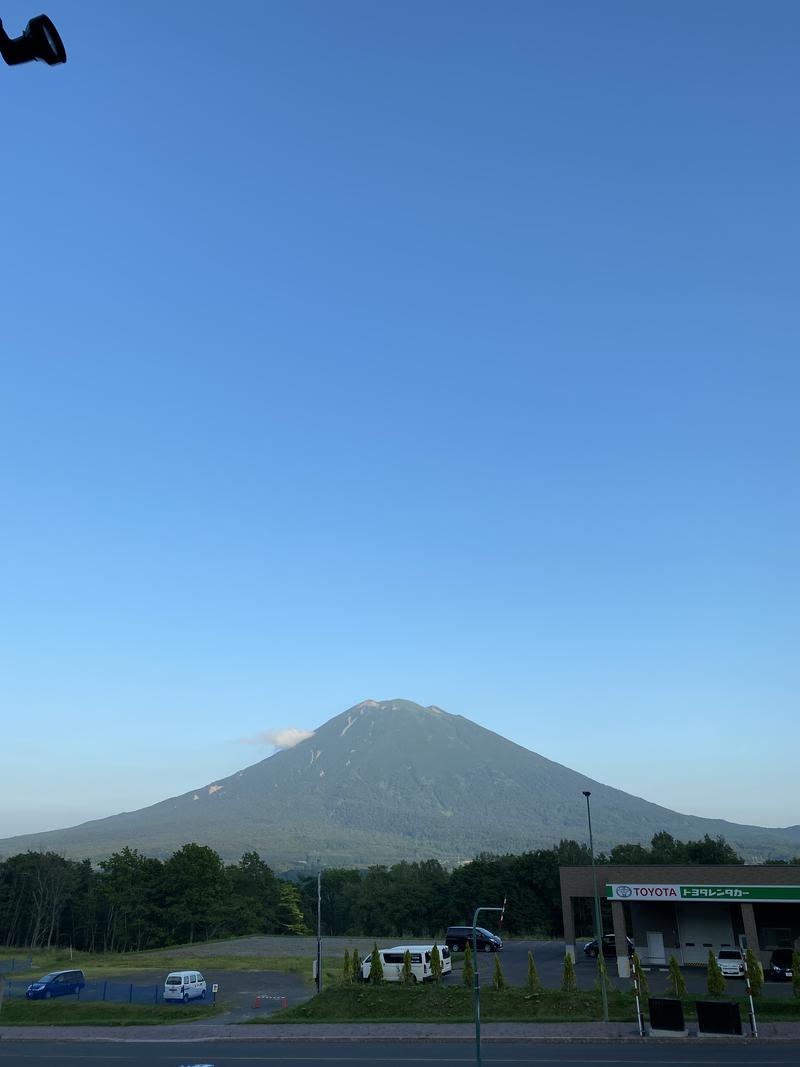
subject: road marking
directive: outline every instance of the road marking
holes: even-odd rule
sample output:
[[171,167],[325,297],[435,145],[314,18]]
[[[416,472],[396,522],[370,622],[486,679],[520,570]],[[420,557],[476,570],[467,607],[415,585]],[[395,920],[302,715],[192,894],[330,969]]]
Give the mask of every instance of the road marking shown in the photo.
[[[616,1048],[602,1049],[603,1055],[593,1057],[576,1055],[570,1058],[532,1055],[520,1056],[504,1056],[495,1054],[500,1050],[492,1049],[491,1064],[588,1064],[643,1065],[647,1067],[659,1067],[663,1065],[678,1065],[682,1067],[725,1065],[743,1061],[733,1061],[720,1049],[721,1058],[685,1059],[655,1059],[651,1057],[639,1059],[620,1059]],[[261,1064],[300,1063],[307,1062],[317,1064],[343,1062],[351,1065],[363,1062],[350,1053],[340,1055],[290,1055],[254,1055],[226,1049],[224,1055],[226,1061],[256,1062]],[[451,1063],[474,1063],[474,1054],[465,1051],[464,1055],[439,1057],[431,1054],[423,1056],[372,1056],[370,1063],[424,1063],[428,1064]],[[26,1054],[31,1059],[67,1061],[79,1060],[88,1065],[93,1061],[83,1053],[72,1054],[65,1051],[55,1054],[45,1053],[34,1056]],[[759,1050],[761,1064],[777,1065],[781,1067],[797,1067],[797,1058],[766,1058],[767,1049],[763,1048]],[[105,1053],[97,1058],[98,1064],[110,1060],[130,1060],[130,1054]],[[179,1067],[213,1067],[213,1064],[192,1064]],[[167,1057],[164,1052],[150,1059],[157,1061]],[[132,1040],[131,1045],[139,1043]]]

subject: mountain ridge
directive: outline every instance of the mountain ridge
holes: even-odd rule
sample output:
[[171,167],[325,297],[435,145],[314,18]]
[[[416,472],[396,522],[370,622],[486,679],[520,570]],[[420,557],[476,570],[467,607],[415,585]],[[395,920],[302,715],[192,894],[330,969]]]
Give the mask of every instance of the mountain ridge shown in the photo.
[[398,699],[390,701],[364,700],[321,724],[309,737],[231,775],[133,812],[124,812],[64,829],[0,839],[0,857],[42,847],[96,862],[127,845],[147,854],[165,857],[189,841],[210,845],[227,860],[238,859],[244,851],[255,850],[276,870],[323,866],[360,866],[436,857],[450,867],[483,852],[521,852],[556,844],[560,838],[586,838],[586,812],[582,789],[591,788],[594,838],[598,851],[626,842],[648,843],[654,832],[664,830],[683,840],[722,835],[742,853],[786,859],[800,851],[800,827],[766,828],[682,814],[603,784],[527,749],[470,720],[438,708]]

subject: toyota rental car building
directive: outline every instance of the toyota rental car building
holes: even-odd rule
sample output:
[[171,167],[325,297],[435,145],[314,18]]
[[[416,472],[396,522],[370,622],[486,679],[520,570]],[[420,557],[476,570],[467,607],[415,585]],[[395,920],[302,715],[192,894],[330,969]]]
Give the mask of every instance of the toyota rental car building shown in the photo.
[[[596,874],[599,897],[611,901],[612,928],[604,928],[604,933],[614,933],[617,946],[625,946],[628,935],[635,941],[637,954],[644,965],[665,965],[673,954],[681,965],[707,964],[709,949],[716,954],[723,947],[750,947],[764,964],[773,949],[800,947],[800,866],[796,865],[652,865],[597,865]],[[592,866],[566,866],[560,868],[561,891],[566,951],[575,958],[575,900],[595,897]],[[618,948],[616,958],[620,976],[629,976],[627,950]]]

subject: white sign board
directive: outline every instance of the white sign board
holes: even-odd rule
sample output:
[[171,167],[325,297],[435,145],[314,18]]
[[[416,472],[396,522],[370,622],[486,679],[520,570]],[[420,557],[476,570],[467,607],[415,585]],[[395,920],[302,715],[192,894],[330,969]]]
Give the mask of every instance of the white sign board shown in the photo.
[[800,901],[800,886],[734,885],[700,885],[649,883],[606,884],[606,899],[625,901],[722,902],[727,901],[750,902],[781,902]]

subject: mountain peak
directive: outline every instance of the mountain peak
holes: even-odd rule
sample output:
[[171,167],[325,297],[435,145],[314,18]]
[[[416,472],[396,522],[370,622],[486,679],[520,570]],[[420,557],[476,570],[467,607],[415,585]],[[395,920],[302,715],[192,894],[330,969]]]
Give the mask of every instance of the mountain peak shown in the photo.
[[434,715],[448,715],[440,708],[432,705],[427,707],[403,698],[396,698],[385,700],[377,700],[370,698],[362,701],[331,719],[324,726],[337,724],[342,720],[346,721],[355,717],[379,715],[397,721],[401,721],[405,718],[416,718]]
[[766,829],[680,814],[602,784],[527,749],[462,716],[400,698],[380,701],[369,698],[323,723],[313,735],[230,776],[138,811],[114,815],[76,827],[0,841],[0,855],[11,855],[30,849],[52,849],[70,856],[100,860],[128,845],[150,855],[167,856],[190,840],[210,845],[227,860],[237,860],[246,851],[257,850],[275,870],[324,866],[362,866],[432,858],[451,866],[482,852],[524,852],[556,844],[562,838],[584,841],[586,834],[583,790],[591,787],[595,844],[602,850],[622,842],[646,843],[661,829],[682,840],[722,835],[740,851],[785,858],[798,853],[800,828]]
[[404,698],[394,698],[389,700],[383,700],[377,701],[373,699],[368,699],[361,702],[351,710],[373,708],[380,708],[385,710],[401,712],[406,711],[429,711],[434,710],[432,706],[425,707],[413,701],[408,700]]

